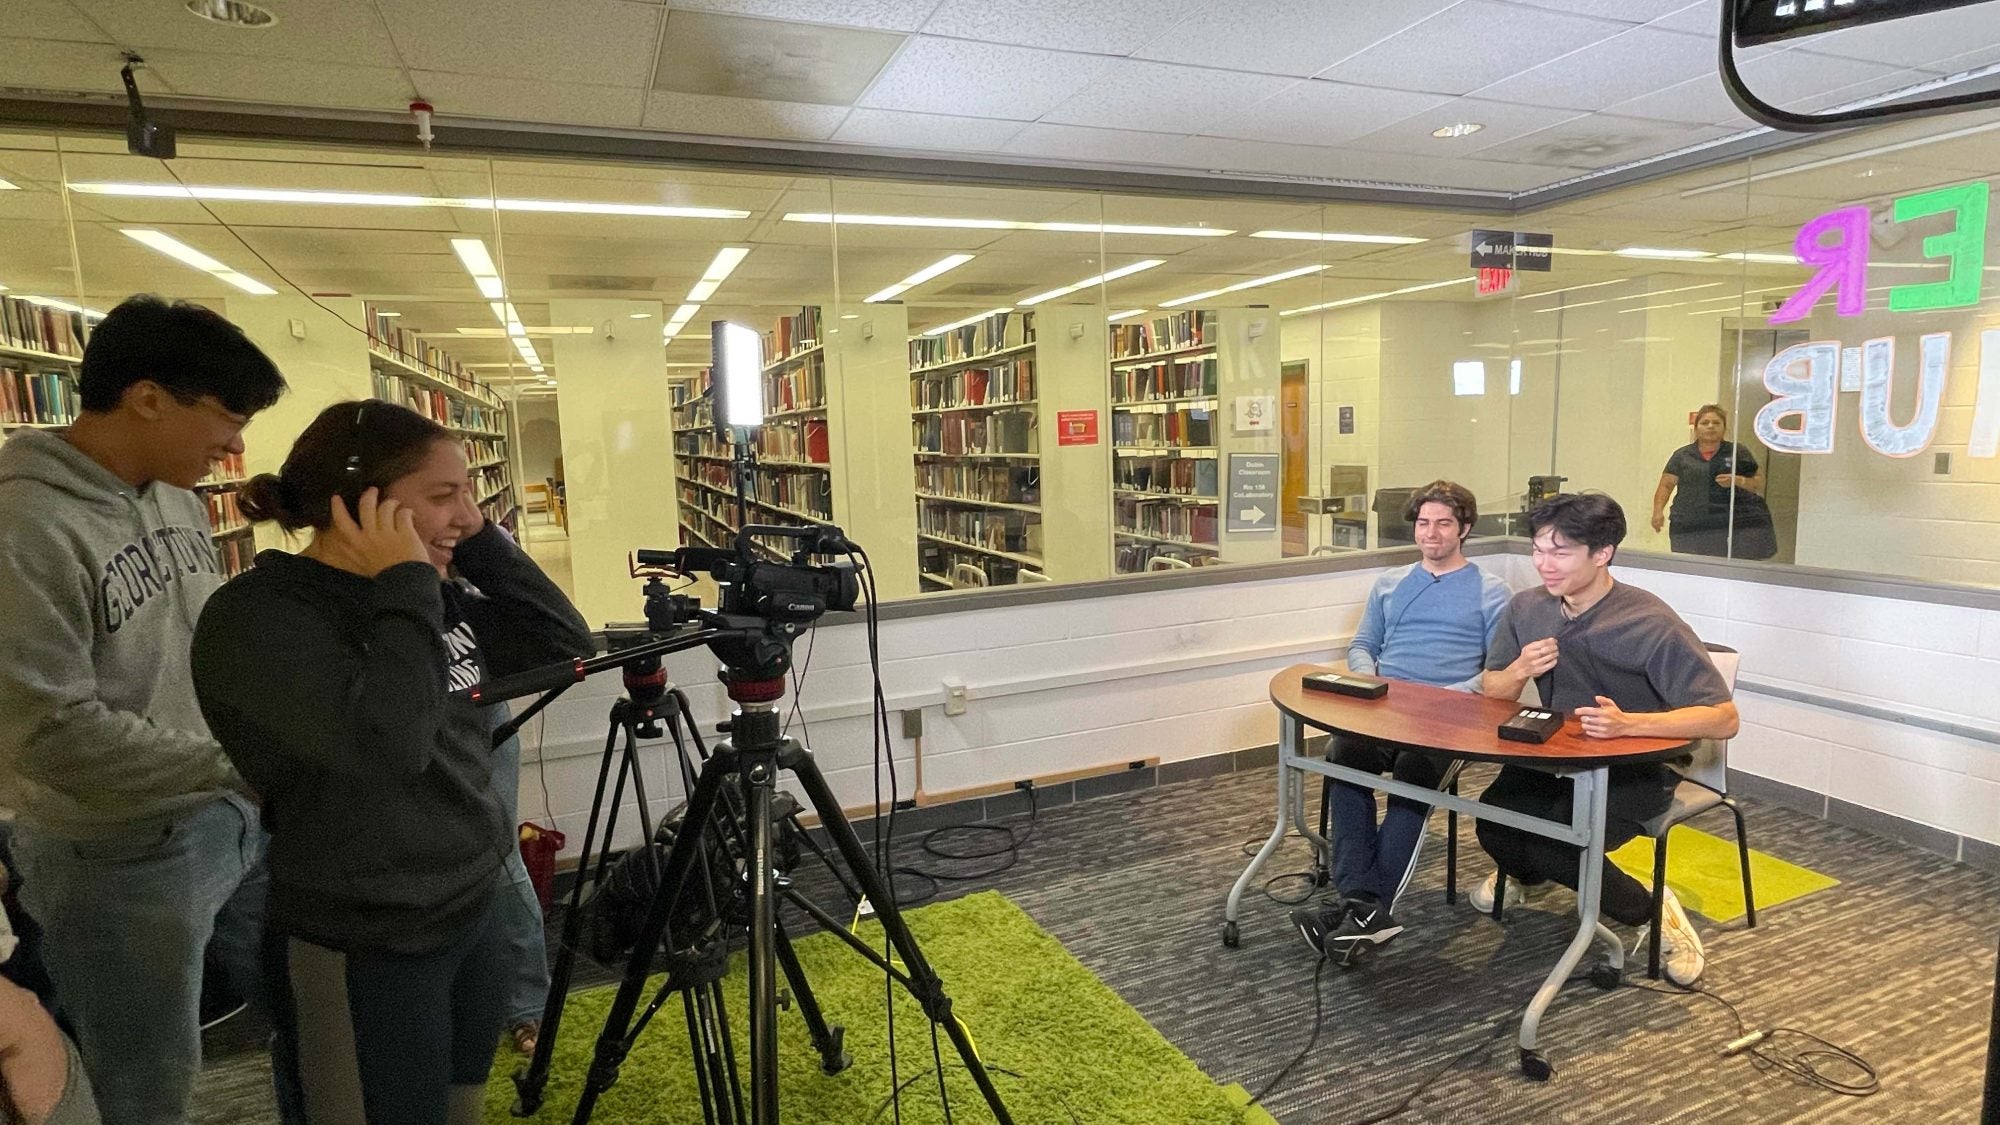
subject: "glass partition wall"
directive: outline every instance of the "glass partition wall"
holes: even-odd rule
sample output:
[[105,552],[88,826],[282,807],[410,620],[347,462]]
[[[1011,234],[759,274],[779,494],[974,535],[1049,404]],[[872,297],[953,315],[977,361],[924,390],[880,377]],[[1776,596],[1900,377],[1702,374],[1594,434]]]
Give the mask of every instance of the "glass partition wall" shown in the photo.
[[[1430,479],[1457,479],[1479,497],[1481,535],[1519,534],[1526,506],[1550,491],[1603,490],[1626,508],[1632,548],[1998,585],[2000,330],[1988,324],[1988,173],[2000,155],[2000,114],[1874,129],[1515,214],[1387,205],[1116,194],[888,179],[759,175],[604,160],[533,160],[188,140],[172,164],[127,155],[119,138],[26,133],[0,135],[3,424],[58,426],[89,314],[139,291],[211,304],[239,323],[284,366],[295,392],[251,428],[246,472],[274,466],[298,430],[326,402],[373,395],[413,404],[461,432],[497,520],[515,518],[527,494],[564,499],[578,598],[595,620],[631,618],[630,547],[728,543],[742,524],[838,523],[868,549],[885,598],[945,597],[965,589],[1082,581],[1391,547],[1409,542],[1403,499]],[[765,337],[764,405],[742,512],[712,410],[710,323],[746,323]],[[560,418],[560,446],[531,456],[521,447],[521,416]],[[217,484],[218,536],[242,536]]]

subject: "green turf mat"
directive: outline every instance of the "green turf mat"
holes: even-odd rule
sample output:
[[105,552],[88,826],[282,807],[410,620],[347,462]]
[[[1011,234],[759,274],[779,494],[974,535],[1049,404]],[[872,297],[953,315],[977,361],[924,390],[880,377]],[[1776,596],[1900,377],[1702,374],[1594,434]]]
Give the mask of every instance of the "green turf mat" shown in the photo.
[[[1074,1120],[1096,1125],[1254,1125],[1271,1120],[1260,1108],[1243,1108],[1247,1097],[1215,1083],[1004,895],[986,892],[909,911],[906,919],[990,1069],[1014,1119],[1022,1125],[1063,1125]],[[853,1068],[833,1077],[822,1074],[797,1010],[780,1012],[781,1114],[787,1125],[859,1125],[892,1117],[882,1106],[890,1091],[883,974],[829,933],[799,939],[797,953],[829,1021],[846,1027]],[[676,1125],[701,1119],[681,1000],[676,994],[649,1027],[592,1119],[605,1125]],[[601,987],[572,995],[559,1039],[545,1105],[534,1121],[567,1121],[613,990]],[[898,987],[895,1026],[900,1079],[917,1079],[903,1094],[902,1120],[910,1125],[943,1125],[929,1026],[915,1002]],[[941,1031],[939,1035],[954,1122],[970,1125],[993,1120]],[[488,1092],[486,1120],[494,1125],[512,1122],[513,1072],[521,1062],[508,1048],[499,1056]],[[740,1065],[747,1073],[745,978],[740,954],[725,985]],[[858,933],[880,948],[880,926],[866,921]]]
[[[1745,914],[1737,844],[1731,839],[1725,839],[1679,824],[1672,829],[1668,851],[1667,881],[1684,908],[1718,922],[1729,922]],[[1838,880],[1751,849],[1751,871],[1754,891],[1759,908],[1770,907],[1838,884]],[[1655,848],[1651,837],[1641,836],[1610,853],[1612,862],[1650,888]]]

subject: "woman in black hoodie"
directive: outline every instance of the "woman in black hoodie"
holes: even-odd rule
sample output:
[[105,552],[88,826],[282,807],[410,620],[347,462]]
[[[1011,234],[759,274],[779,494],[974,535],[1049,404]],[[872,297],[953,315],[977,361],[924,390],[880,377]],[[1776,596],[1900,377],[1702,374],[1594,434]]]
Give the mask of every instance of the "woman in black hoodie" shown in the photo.
[[492,784],[493,747],[488,715],[453,693],[483,679],[589,653],[588,628],[562,594],[477,506],[463,448],[448,431],[403,406],[369,400],[337,404],[322,412],[296,442],[280,473],[251,479],[240,496],[246,515],[314,535],[301,553],[262,552],[255,567],[210,598],[193,642],[195,682],[203,713],[232,762],[262,798],[271,874],[266,957],[280,1034],[295,1040],[308,1116],[315,1125],[474,1122],[504,1016],[509,972],[499,921],[510,886],[503,865],[516,840]]

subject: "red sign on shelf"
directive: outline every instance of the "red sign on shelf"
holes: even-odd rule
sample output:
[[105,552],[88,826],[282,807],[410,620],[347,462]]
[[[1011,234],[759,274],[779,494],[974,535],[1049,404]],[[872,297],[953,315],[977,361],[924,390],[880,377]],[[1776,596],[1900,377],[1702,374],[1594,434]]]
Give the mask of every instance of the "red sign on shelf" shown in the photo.
[[1063,446],[1094,445],[1099,444],[1098,412],[1094,410],[1057,411],[1058,445]]

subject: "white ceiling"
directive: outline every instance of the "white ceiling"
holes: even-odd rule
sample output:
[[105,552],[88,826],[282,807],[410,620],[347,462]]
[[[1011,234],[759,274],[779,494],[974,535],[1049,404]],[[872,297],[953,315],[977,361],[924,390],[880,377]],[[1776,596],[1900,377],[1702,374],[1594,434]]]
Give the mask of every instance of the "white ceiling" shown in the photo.
[[[780,142],[854,151],[1189,174],[1392,184],[1514,194],[1713,142],[1754,128],[1730,103],[1714,73],[1719,0],[1245,0],[1223,5],[1186,0],[599,0],[260,0],[279,20],[267,30],[223,28],[189,15],[178,0],[9,0],[0,45],[0,96],[9,91],[115,94],[122,51],[144,55],[143,87],[163,102],[398,114],[416,97],[431,101],[442,119],[571,126],[694,138]],[[1762,97],[1787,107],[1819,110],[2000,62],[2000,0],[1743,52],[1745,78]],[[1461,120],[1488,126],[1466,138],[1436,140],[1431,130]],[[700,45],[702,66],[686,63],[688,45]]]

